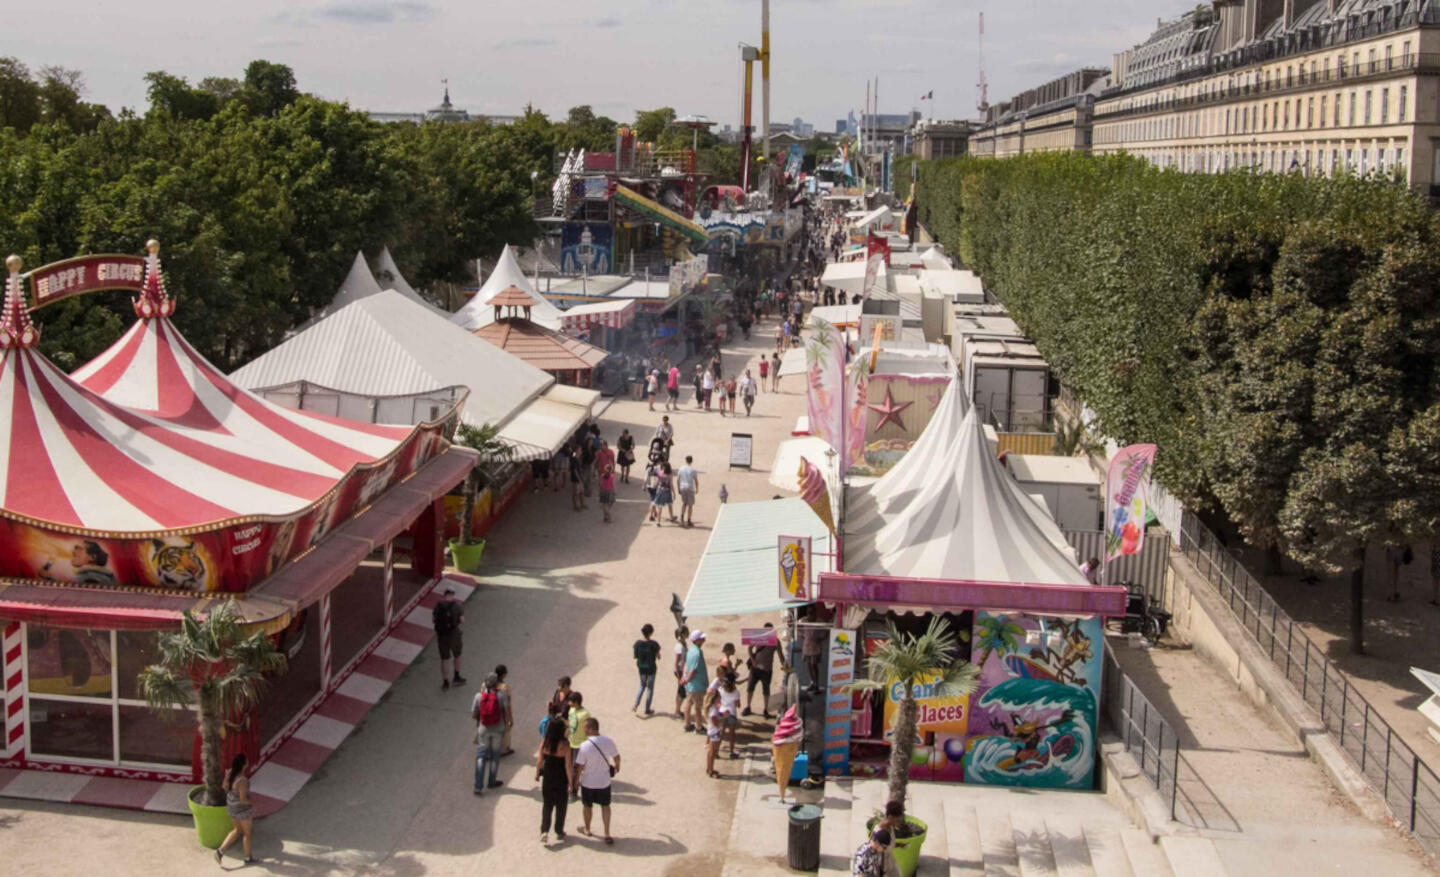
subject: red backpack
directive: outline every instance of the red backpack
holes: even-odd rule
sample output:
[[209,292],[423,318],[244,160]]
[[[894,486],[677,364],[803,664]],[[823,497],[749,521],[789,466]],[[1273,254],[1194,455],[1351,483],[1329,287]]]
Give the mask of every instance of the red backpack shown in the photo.
[[481,694],[476,717],[481,725],[490,726],[501,724],[503,720],[503,713],[498,692],[493,689],[486,689]]

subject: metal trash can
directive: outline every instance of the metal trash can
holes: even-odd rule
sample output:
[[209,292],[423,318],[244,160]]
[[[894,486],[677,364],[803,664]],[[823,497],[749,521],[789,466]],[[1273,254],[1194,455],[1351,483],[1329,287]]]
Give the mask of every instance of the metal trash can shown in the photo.
[[822,808],[813,804],[797,804],[789,807],[788,864],[793,869],[803,871],[818,871],[820,860],[820,831],[823,814]]

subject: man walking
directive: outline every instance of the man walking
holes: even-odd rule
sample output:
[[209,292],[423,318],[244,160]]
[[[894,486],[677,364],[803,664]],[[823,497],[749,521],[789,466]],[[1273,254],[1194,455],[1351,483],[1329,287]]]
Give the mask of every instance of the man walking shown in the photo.
[[458,685],[467,682],[460,672],[460,659],[463,645],[460,627],[464,620],[462,604],[455,598],[454,587],[447,587],[432,612],[433,622],[440,658],[440,666],[442,673],[442,690],[448,690],[452,682],[451,669],[449,665],[453,657],[453,682]]
[[676,472],[676,483],[681,499],[681,526],[686,527],[693,527],[693,508],[698,487],[698,472],[693,466],[693,456],[687,455],[685,459],[685,464]]
[[485,678],[481,691],[477,693],[472,704],[472,717],[477,723],[477,750],[473,793],[480,796],[485,788],[495,789],[503,785],[497,776],[500,757],[503,753],[503,740],[506,728],[506,716],[509,710],[505,693],[499,688],[499,675],[492,673]]
[[621,761],[619,752],[613,740],[599,733],[600,728],[598,720],[592,717],[585,722],[585,740],[580,746],[574,758],[574,777],[572,783],[572,791],[578,788],[583,806],[583,827],[579,830],[583,835],[594,837],[591,827],[594,806],[599,805],[601,809],[605,845],[614,845],[614,840],[610,833],[611,815],[611,779],[619,772]]
[[746,370],[740,382],[740,392],[747,411],[747,417],[751,416],[752,409],[756,396],[756,382],[749,369]]
[[631,713],[638,710],[642,696],[645,696],[645,715],[653,715],[654,711],[652,707],[658,656],[660,652],[660,644],[652,639],[654,628],[647,622],[641,629],[642,639],[635,641],[632,651],[639,675],[639,687]]
[[703,656],[703,647],[706,637],[703,631],[697,630],[690,634],[690,645],[687,650],[685,660],[685,669],[680,681],[686,692],[684,730],[705,732],[705,723],[702,705],[703,699],[708,687],[708,673]]
[[[747,662],[750,672],[748,677],[745,706],[742,715],[747,716],[753,715],[751,705],[757,684],[762,690],[762,707],[763,717],[767,719],[772,718],[768,709],[770,698],[774,659],[778,648],[773,645],[752,646],[749,649],[749,656]],[[764,628],[773,629],[773,623],[766,622]]]
[[665,411],[678,410],[678,405],[680,381],[680,370],[677,366],[672,364],[668,370],[666,379],[667,399],[665,406]]

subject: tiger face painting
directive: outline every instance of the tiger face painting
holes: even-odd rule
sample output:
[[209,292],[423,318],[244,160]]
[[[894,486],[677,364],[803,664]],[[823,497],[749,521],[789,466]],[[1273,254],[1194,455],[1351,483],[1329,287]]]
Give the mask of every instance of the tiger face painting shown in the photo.
[[152,538],[148,561],[159,586],[176,589],[202,591],[208,588],[208,567],[193,541],[182,544],[169,544]]

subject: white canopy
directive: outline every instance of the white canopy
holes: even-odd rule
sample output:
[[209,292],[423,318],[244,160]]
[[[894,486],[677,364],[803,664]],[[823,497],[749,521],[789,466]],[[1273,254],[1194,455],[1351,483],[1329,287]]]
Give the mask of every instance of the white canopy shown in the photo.
[[519,265],[511,247],[507,245],[503,250],[494,270],[471,299],[459,310],[449,317],[452,322],[464,329],[472,331],[495,322],[495,309],[489,302],[499,293],[512,286],[526,292],[535,302],[529,317],[533,322],[557,331],[562,327],[562,315],[558,308],[538,293]]
[[866,229],[877,223],[884,225],[893,223],[894,215],[889,207],[883,206],[862,215],[852,223],[852,229]]
[[922,252],[920,258],[924,267],[928,269],[948,270],[952,267],[950,263],[949,258],[945,255],[942,247],[936,245],[928,248]]
[[383,247],[381,252],[375,261],[376,278],[386,289],[392,289],[411,301],[422,305],[436,314],[449,318],[449,312],[431,303],[410,286],[398,269],[387,247]]
[[838,327],[849,326],[858,326],[860,322],[861,305],[845,305],[815,306],[811,312],[811,317],[824,320]]
[[852,488],[847,495],[846,572],[937,579],[1039,584],[1083,585],[1087,583],[1061,530],[1042,506],[1037,505],[1005,470],[991,452],[978,416],[964,404],[959,382],[952,380],[931,420],[918,441],[894,468],[870,485]]
[[[831,262],[827,264],[821,279],[821,283],[843,291],[848,295],[862,294],[864,288],[867,266],[865,259],[851,262]],[[876,291],[888,292],[889,286],[887,270],[882,261],[876,284]]]
[[254,390],[307,381],[343,392],[381,397],[430,393],[439,388],[457,385],[471,388],[461,417],[473,425],[507,423],[554,382],[553,377],[459,327],[390,289],[366,297],[301,331],[230,375],[239,386]]

